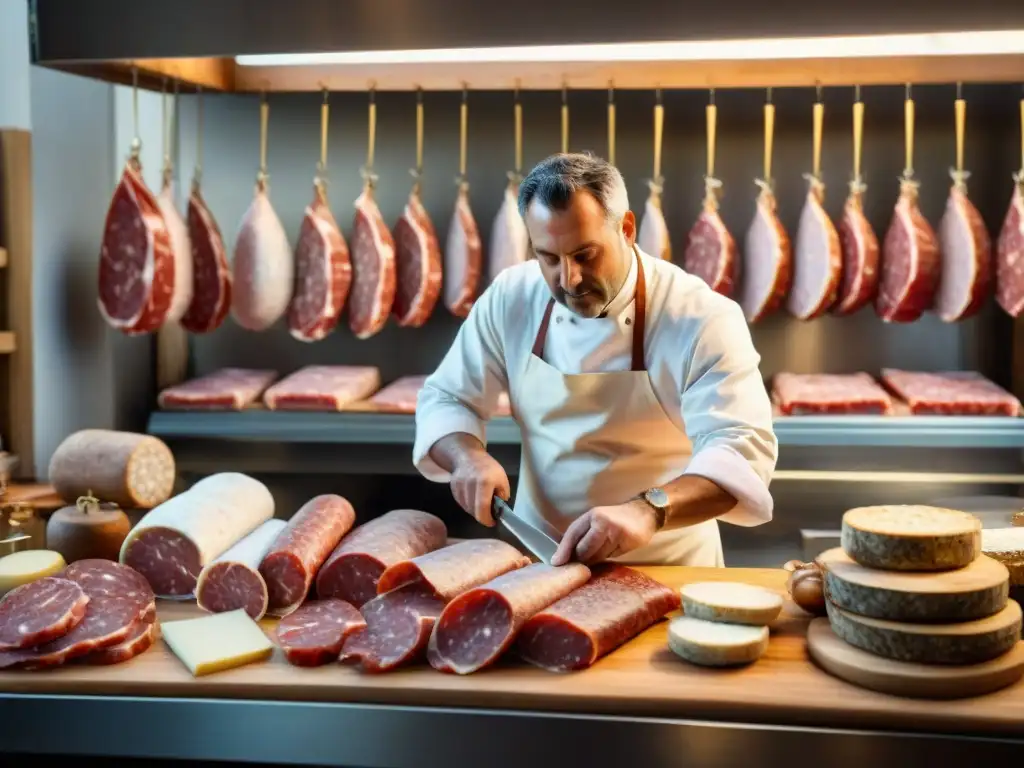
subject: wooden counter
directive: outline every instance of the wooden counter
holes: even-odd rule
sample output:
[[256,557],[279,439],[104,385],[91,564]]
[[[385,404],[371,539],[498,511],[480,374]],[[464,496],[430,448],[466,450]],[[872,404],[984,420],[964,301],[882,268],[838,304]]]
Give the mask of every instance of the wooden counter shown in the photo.
[[[278,651],[268,662],[194,679],[162,643],[129,663],[110,667],[71,666],[47,672],[9,672],[0,674],[0,693],[9,693],[284,700],[434,707],[487,708],[643,717],[679,718],[796,726],[989,735],[1024,735],[1024,684],[972,700],[934,702],[897,698],[857,688],[821,672],[806,656],[804,637],[809,618],[790,602],[773,628],[768,654],[750,667],[722,671],[695,667],[675,657],[666,646],[666,621],[657,625],[584,672],[557,675],[510,660],[467,678],[441,674],[423,666],[378,676],[365,675],[340,664],[305,670],[288,665]],[[650,575],[672,586],[700,580],[739,580],[784,592],[787,574],[781,570],[747,569],[648,568]],[[160,606],[160,618],[166,621],[198,615],[195,605],[163,602]]]

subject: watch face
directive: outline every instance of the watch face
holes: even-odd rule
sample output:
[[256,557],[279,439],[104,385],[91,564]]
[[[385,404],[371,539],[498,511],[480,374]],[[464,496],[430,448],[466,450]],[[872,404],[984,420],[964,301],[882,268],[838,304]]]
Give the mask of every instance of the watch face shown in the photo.
[[646,491],[645,496],[649,503],[656,507],[661,508],[667,507],[669,503],[669,498],[666,492],[659,488],[654,488]]

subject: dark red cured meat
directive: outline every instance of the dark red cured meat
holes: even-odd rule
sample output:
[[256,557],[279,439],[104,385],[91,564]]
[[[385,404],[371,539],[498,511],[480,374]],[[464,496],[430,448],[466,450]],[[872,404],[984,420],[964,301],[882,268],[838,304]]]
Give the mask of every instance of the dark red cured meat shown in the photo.
[[26,668],[42,668],[53,667],[96,650],[118,645],[129,638],[139,620],[155,621],[155,596],[146,579],[129,567],[108,560],[88,559],[75,562],[62,572],[62,577],[76,582],[89,598],[84,619],[65,635],[46,644],[27,650],[0,652],[0,669],[15,666]]
[[1017,398],[979,373],[971,371],[937,372],[914,372],[891,369],[882,369],[882,381],[893,393],[907,402],[913,414],[922,415],[1018,416],[1021,412],[1021,403]]
[[208,333],[221,326],[230,309],[232,294],[232,276],[221,231],[203,199],[197,184],[194,182],[187,209],[187,224],[193,262],[193,290],[191,302],[180,322],[185,329],[192,333]]
[[158,395],[158,406],[163,409],[198,410],[241,410],[257,401],[267,388],[278,376],[277,371],[234,368],[224,368],[196,379],[166,388]]
[[445,602],[424,585],[416,583],[408,585],[379,596],[363,605],[361,611],[367,626],[356,632],[345,642],[340,658],[344,662],[357,663],[364,672],[377,673],[389,671],[421,659],[426,651],[434,624],[444,608]]
[[678,592],[633,569],[622,565],[607,564],[596,567],[590,581],[526,621],[517,638],[516,649],[520,656],[530,663],[550,671],[573,671],[589,667],[606,654],[622,645],[671,612],[680,608],[681,600]]
[[296,339],[309,342],[320,340],[327,336],[337,325],[351,286],[352,270],[348,248],[338,225],[319,189],[312,204],[306,208],[295,252],[295,285],[287,317],[290,333]]
[[143,653],[151,647],[160,636],[160,624],[154,620],[142,620],[136,621],[130,634],[127,639],[116,645],[94,651],[81,658],[82,663],[93,665],[110,665],[123,663]]
[[446,306],[455,317],[466,318],[477,297],[483,268],[483,255],[482,242],[477,224],[469,203],[468,184],[460,185],[444,251],[443,288]]
[[420,199],[418,191],[414,190],[406,204],[403,214],[393,230],[395,245],[396,290],[393,306],[393,312],[400,327],[421,327],[431,315],[440,295],[442,280],[442,265],[440,248],[434,227]]
[[997,299],[1001,307],[1012,317],[1020,317],[1024,312],[1024,169],[1015,179],[1014,190],[997,243],[996,267]]
[[293,611],[303,602],[320,567],[343,537],[354,526],[355,512],[351,504],[341,496],[327,494],[312,498],[292,517],[287,526],[277,537],[260,565],[259,570],[268,587],[268,614],[284,616]]
[[894,413],[892,398],[869,374],[861,372],[853,374],[805,374],[779,373],[773,378],[772,397],[782,415],[835,414],[869,414],[888,415]]
[[522,626],[534,615],[586,583],[591,572],[584,564],[572,563],[557,568],[542,563],[537,563],[503,575],[479,587],[466,592],[448,603],[435,625],[429,642],[428,659],[433,667],[442,671],[468,675],[492,664],[511,646]]
[[878,315],[886,322],[914,322],[932,306],[940,274],[940,259],[938,242],[933,230],[919,210],[916,184],[903,182],[899,199],[883,244],[880,282],[875,304]]
[[263,396],[264,404],[272,410],[300,410],[339,411],[354,402],[364,400],[378,389],[380,382],[380,370],[372,366],[307,366],[292,374],[268,388]]
[[387,567],[444,547],[447,540],[446,526],[440,518],[426,512],[402,509],[391,511],[356,528],[344,538],[321,568],[316,578],[316,591],[320,598],[330,597],[342,599],[359,608],[378,594],[377,587],[381,575]]
[[152,333],[162,325],[171,306],[175,277],[175,264],[170,234],[155,198],[146,186],[137,163],[129,162],[125,167],[107,213],[99,264],[99,307],[109,325],[128,334]]
[[702,279],[715,291],[726,296],[733,296],[738,260],[735,241],[715,208],[706,206],[689,232],[684,255],[684,270]]
[[11,590],[0,602],[0,650],[13,650],[29,648],[49,642],[65,635],[84,619],[89,599],[79,584],[67,579],[52,577],[45,577]]
[[124,559],[125,565],[146,573],[146,578],[156,592],[165,597],[191,596],[196,586],[196,581],[203,567],[201,554],[194,541],[181,532],[165,527],[153,527],[140,532],[131,542]]
[[395,245],[394,240],[383,219],[370,189],[366,189],[356,202],[356,212],[351,240],[351,256],[353,279],[348,304],[349,311],[348,320],[352,332],[357,338],[364,339],[374,335],[384,328],[393,305],[396,290]]
[[242,608],[254,621],[262,617],[266,611],[267,591],[265,581],[259,573],[241,562],[226,562],[211,564],[206,571],[206,575],[200,577],[196,585],[197,600],[200,607],[213,613],[225,612]]
[[337,660],[345,642],[352,633],[365,628],[366,622],[358,610],[343,600],[331,598],[308,602],[280,621],[276,630],[277,641],[289,662],[297,666],[318,666]]
[[486,582],[510,571],[528,566],[531,560],[509,544],[497,539],[466,540],[390,566],[381,574],[377,587],[379,595],[412,583],[424,584],[446,603],[466,590]]
[[871,302],[877,293],[879,277],[879,259],[880,251],[877,236],[863,212],[862,191],[855,187],[845,203],[843,216],[838,227],[843,261],[843,270],[838,299],[832,311],[839,315],[850,315]]

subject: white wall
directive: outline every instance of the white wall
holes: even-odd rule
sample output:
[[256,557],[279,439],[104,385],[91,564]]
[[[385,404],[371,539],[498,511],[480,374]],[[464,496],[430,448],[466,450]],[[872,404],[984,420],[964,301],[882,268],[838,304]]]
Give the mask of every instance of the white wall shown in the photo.
[[27,0],[0,0],[0,127],[26,129],[31,129],[29,66],[28,9]]

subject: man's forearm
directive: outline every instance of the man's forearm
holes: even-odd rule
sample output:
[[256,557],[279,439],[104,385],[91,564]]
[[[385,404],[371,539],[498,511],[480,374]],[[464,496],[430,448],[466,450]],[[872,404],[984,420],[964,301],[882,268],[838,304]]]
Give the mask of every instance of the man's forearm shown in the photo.
[[715,518],[730,511],[737,503],[736,498],[712,481],[696,475],[685,475],[663,486],[669,497],[669,511],[666,515],[664,530],[680,528],[694,525]]
[[435,442],[429,451],[430,458],[445,471],[451,473],[458,464],[468,457],[486,452],[485,447],[478,438],[467,433],[453,433],[442,438]]

